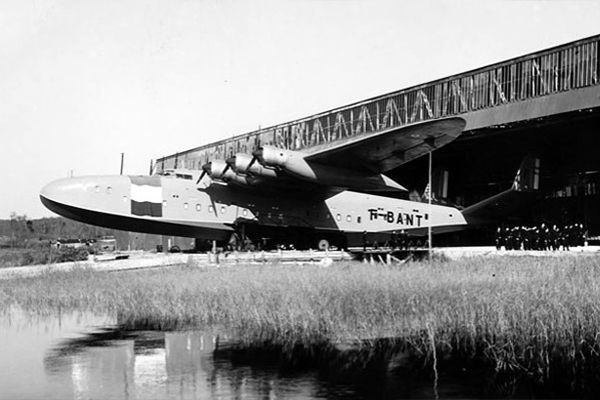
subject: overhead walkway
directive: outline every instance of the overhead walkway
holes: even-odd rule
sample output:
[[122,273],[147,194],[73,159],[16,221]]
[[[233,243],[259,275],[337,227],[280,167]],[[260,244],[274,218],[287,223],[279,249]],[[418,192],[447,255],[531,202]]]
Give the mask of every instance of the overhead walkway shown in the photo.
[[251,153],[256,147],[267,144],[294,150],[316,149],[337,144],[359,135],[371,135],[383,131],[423,121],[459,115],[467,121],[465,131],[475,134],[478,129],[490,127],[499,127],[516,122],[600,107],[600,35],[591,37],[413,87],[401,90],[311,116],[244,134],[158,159],[156,163],[156,170],[161,171],[167,168],[179,168],[200,169],[201,165],[213,159],[224,159],[238,152]]

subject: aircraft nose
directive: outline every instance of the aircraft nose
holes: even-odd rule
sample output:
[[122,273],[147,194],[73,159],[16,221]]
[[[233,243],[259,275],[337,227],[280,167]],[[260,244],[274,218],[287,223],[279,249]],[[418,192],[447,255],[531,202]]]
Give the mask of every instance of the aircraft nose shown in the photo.
[[71,178],[62,179],[56,180],[44,186],[40,192],[40,196],[49,200],[57,202],[64,203],[68,201],[73,201],[73,194],[78,190],[76,189],[81,189],[81,184],[76,181],[78,180]]
[[100,180],[96,177],[75,177],[73,178],[66,178],[53,181],[43,187],[40,193],[40,198],[43,204],[51,210],[61,215],[65,215],[64,210],[69,207],[73,207],[84,208],[88,206],[90,194],[100,190]]
[[61,215],[65,216],[74,209],[98,209],[107,207],[111,208],[120,207],[125,202],[119,201],[123,196],[129,196],[129,178],[126,176],[86,176],[61,179],[51,182],[42,188],[40,192],[40,199],[47,208]]
[[53,181],[42,188],[40,194],[40,199],[44,206],[56,213],[63,216],[72,217],[68,211],[69,207],[77,205],[85,191],[81,180],[76,178],[67,178]]

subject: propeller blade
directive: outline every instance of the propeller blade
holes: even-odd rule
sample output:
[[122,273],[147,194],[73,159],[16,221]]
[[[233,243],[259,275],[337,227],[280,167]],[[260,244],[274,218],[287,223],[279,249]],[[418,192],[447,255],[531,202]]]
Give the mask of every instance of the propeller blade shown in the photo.
[[236,172],[237,172],[235,169],[236,156],[235,155],[231,157],[226,159],[226,163],[228,167],[229,167]]
[[253,156],[253,157],[248,165],[247,170],[251,170],[250,169],[257,160],[257,158]]
[[207,173],[204,169],[201,174],[196,183],[196,185],[198,185],[206,174]]
[[202,168],[202,172],[196,184],[200,184],[199,183],[203,178],[206,174],[210,174],[212,164],[213,163],[209,162],[200,167]]
[[215,216],[219,215],[218,214],[217,206],[216,205],[214,201],[213,196],[209,196],[211,202],[212,208],[214,212]]
[[222,175],[226,175],[225,174],[229,169],[231,169],[231,167],[229,163],[226,163],[226,165],[222,172]]
[[258,149],[252,152],[253,158],[253,160],[259,160],[263,155],[263,149],[264,148],[260,147]]
[[252,152],[252,156],[253,156],[249,164],[248,165],[247,170],[249,171],[252,166],[256,163],[263,154],[263,150],[262,147],[261,147],[256,150]]

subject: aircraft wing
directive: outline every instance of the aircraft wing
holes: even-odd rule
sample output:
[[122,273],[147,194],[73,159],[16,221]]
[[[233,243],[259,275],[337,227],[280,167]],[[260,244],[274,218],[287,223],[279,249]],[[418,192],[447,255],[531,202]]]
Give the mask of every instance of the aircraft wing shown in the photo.
[[389,129],[376,134],[348,138],[342,143],[315,150],[310,153],[280,148],[270,145],[261,146],[251,153],[253,157],[240,153],[225,161],[216,160],[202,167],[212,179],[219,179],[235,184],[253,187],[270,185],[279,186],[289,183],[292,187],[301,189],[297,184],[298,180],[315,184],[322,188],[342,188],[363,191],[407,191],[402,185],[387,177],[384,173],[412,160],[422,156],[450,142],[460,135],[466,124],[463,118],[455,117],[424,122],[398,128]]
[[387,130],[367,137],[359,136],[339,145],[323,149],[305,156],[305,160],[310,163],[315,163],[349,169],[367,171],[374,173],[384,173],[412,160],[420,157],[452,141],[461,134],[466,124],[465,119],[458,117],[424,122]]

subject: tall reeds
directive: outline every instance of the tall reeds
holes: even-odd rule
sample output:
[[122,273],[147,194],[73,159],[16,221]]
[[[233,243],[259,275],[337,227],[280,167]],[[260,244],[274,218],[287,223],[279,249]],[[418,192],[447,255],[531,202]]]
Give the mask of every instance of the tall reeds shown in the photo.
[[283,349],[328,347],[333,348],[373,349],[385,341],[388,345],[421,357],[423,363],[442,364],[448,360],[478,360],[497,373],[524,374],[546,382],[567,372],[574,377],[595,376],[600,359],[600,257],[520,258],[471,259],[449,262],[413,263],[398,267],[372,266],[352,263],[330,267],[277,265],[224,267],[210,270],[186,267],[167,270],[124,273],[101,273],[87,270],[65,273],[55,273],[33,278],[0,281],[0,308],[16,305],[31,312],[42,313],[74,309],[117,314],[120,323],[129,328],[174,329],[217,326],[237,336],[242,344],[249,347],[274,346]]

